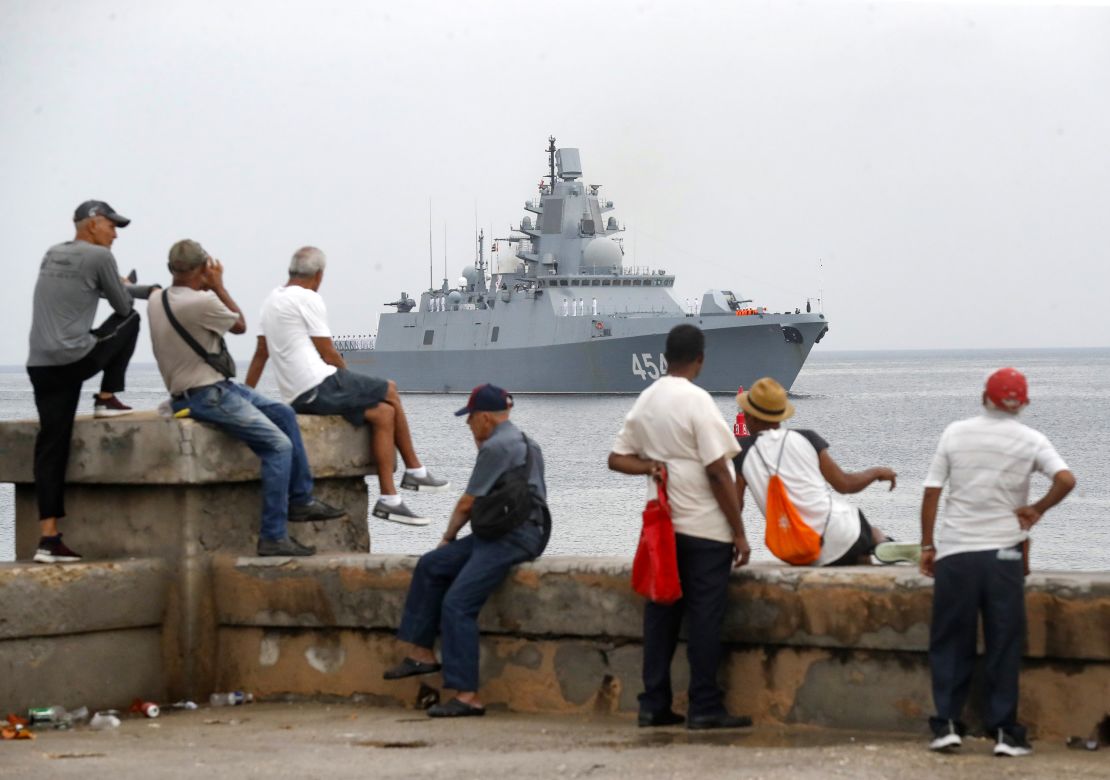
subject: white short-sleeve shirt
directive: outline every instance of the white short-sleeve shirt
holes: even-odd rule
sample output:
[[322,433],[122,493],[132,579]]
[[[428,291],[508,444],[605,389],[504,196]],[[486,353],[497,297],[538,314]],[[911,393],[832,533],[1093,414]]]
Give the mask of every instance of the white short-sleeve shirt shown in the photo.
[[1016,509],[1027,504],[1031,473],[1036,470],[1050,477],[1069,468],[1047,438],[1039,432],[1021,423],[1012,413],[986,409],[980,416],[952,423],[943,432],[925,481],[924,487],[948,488],[944,508],[933,533],[937,559],[953,554],[1011,547],[1022,542],[1026,537],[1015,514]]
[[323,361],[311,339],[315,337],[332,337],[327,322],[327,313],[323,298],[315,291],[296,285],[276,288],[265,300],[261,311],[259,333],[265,337],[270,361],[273,366],[281,400],[288,404],[299,396],[316,387],[338,369]]
[[[665,463],[668,471],[668,496],[676,533],[723,542],[732,542],[733,533],[712,492],[705,467],[725,456],[731,476],[735,474],[731,459],[740,450],[735,438],[709,393],[684,378],[663,376],[642,392],[627,415],[613,445],[613,453],[636,455]],[[656,487],[648,478],[648,497],[655,497]]]
[[822,537],[821,553],[813,565],[822,566],[835,562],[845,555],[859,538],[861,531],[859,510],[831,489],[820,470],[819,452],[828,447],[827,442],[811,430],[767,429],[747,442],[740,466],[748,488],[765,516],[769,480],[776,467],[791,501],[805,522]]

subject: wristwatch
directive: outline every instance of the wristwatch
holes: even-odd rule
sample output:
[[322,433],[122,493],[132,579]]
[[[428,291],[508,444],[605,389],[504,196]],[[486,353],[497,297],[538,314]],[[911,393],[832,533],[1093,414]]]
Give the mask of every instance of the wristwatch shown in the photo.
[[921,552],[934,552],[936,547],[932,544],[921,544]]

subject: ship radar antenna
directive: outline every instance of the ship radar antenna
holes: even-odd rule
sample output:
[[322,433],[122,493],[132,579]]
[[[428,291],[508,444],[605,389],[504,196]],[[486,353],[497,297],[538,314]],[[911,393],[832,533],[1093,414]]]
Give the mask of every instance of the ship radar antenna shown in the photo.
[[555,180],[556,176],[555,171],[555,159],[556,149],[555,142],[556,140],[554,136],[549,136],[549,145],[546,151],[547,151],[549,159],[549,167],[550,191],[553,195],[555,188]]

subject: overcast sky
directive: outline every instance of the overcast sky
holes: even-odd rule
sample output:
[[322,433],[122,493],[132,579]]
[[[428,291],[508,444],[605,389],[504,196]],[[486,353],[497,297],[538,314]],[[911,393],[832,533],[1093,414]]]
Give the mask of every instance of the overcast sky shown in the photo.
[[[166,251],[177,238],[193,237],[226,263],[226,283],[253,323],[265,292],[283,282],[287,258],[300,244],[316,244],[330,255],[324,293],[335,333],[373,333],[384,302],[423,290],[428,280],[428,206],[431,199],[437,285],[446,251],[450,279],[473,258],[474,223],[504,236],[545,172],[546,137],[580,149],[587,182],[600,184],[626,226],[626,261],[675,272],[680,301],[711,288],[733,289],[776,311],[821,295],[833,328],[818,349],[1100,346],[1110,344],[1104,319],[1110,231],[1110,8],[1094,4],[743,2],[277,2],[0,0],[0,208],[7,230],[0,364],[25,361],[31,296],[40,260],[48,246],[72,237],[72,210],[82,199],[103,198],[132,220],[113,247],[121,269],[164,282]],[[249,356],[254,339],[237,339],[232,352]],[[145,334],[136,360],[152,359]]]

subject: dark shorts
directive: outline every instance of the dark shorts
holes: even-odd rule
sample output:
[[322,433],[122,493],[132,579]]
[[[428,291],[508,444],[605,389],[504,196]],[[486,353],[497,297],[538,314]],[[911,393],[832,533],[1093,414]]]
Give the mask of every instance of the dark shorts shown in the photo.
[[386,397],[388,390],[388,381],[342,369],[339,369],[315,388],[297,397],[291,404],[295,411],[302,414],[327,415],[341,415],[353,425],[360,426],[365,424],[364,412],[382,402]]
[[860,535],[855,542],[844,555],[825,566],[843,566],[856,565],[860,557],[871,553],[874,547],[872,529],[863,512],[859,510],[860,526]]

